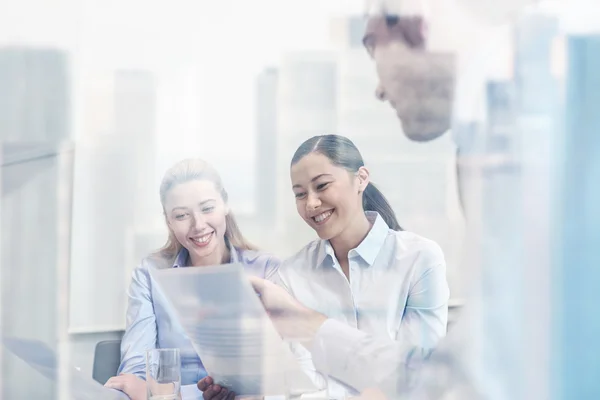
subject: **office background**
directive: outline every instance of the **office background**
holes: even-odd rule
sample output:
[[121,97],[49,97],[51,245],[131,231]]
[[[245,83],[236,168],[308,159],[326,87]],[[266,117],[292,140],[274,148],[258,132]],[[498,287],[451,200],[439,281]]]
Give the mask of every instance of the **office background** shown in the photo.
[[[2,140],[1,257],[1,334],[41,339],[60,351],[62,363],[75,365],[91,374],[93,350],[97,341],[120,337],[125,324],[126,292],[132,270],[145,255],[161,246],[167,237],[157,193],[162,173],[173,163],[185,157],[202,157],[214,164],[222,175],[243,231],[256,244],[285,258],[314,238],[314,233],[297,217],[289,181],[289,162],[296,147],[311,135],[336,132],[350,137],[361,150],[374,179],[391,202],[403,227],[438,241],[446,253],[453,303],[463,303],[467,279],[461,271],[465,228],[456,190],[456,148],[451,134],[424,145],[409,142],[402,134],[394,111],[375,99],[375,67],[362,47],[362,1],[261,1],[203,2],[180,0],[166,4],[133,0],[104,2],[64,0],[53,3],[30,0],[5,3],[0,14],[0,136]],[[463,54],[458,71],[468,71],[472,48],[492,42],[497,60],[479,81],[472,102],[489,109],[484,118],[472,117],[490,133],[484,146],[496,152],[515,151],[510,147],[511,85],[520,80],[519,65],[546,70],[530,91],[556,86],[556,97],[566,74],[565,65],[576,61],[552,16],[507,27],[495,27],[457,9],[453,1],[432,1],[432,26],[452,34],[433,34],[432,47],[437,50],[453,49]],[[1,350],[0,385],[4,397],[61,394],[58,386],[41,378],[39,385],[26,385],[33,370]],[[544,133],[544,121],[536,117],[549,110],[531,110],[528,123]],[[544,52],[531,54],[531,37],[542,38]],[[470,103],[465,114],[478,113]],[[546,60],[546,64],[532,66],[536,60]]]

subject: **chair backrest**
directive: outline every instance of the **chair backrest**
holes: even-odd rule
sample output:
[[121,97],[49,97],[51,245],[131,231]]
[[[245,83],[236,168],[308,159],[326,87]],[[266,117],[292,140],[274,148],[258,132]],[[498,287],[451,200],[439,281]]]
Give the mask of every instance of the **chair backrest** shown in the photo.
[[93,368],[93,379],[98,382],[104,385],[110,377],[115,376],[119,367],[121,355],[120,350],[121,340],[108,340],[104,341],[98,342],[95,349]]

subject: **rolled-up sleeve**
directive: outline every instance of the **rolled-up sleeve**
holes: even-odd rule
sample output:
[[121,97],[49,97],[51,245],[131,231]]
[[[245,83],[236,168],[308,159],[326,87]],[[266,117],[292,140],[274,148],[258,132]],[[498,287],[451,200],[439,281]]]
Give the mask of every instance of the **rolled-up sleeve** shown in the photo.
[[361,392],[369,388],[377,388],[392,398],[398,398],[398,396],[411,390],[417,377],[415,372],[429,356],[432,349],[394,341],[377,338],[333,319],[328,319],[320,328],[314,340],[311,350],[313,362],[317,370],[321,371]]
[[126,320],[126,330],[121,343],[121,363],[117,373],[128,373],[133,374],[145,380],[145,354],[146,350],[156,348],[157,338],[157,332],[156,319],[152,299],[150,277],[147,264],[144,262],[133,271],[131,283],[128,290],[128,306]]
[[359,391],[371,388],[378,388],[391,397],[395,398],[413,389],[417,378],[417,371],[446,333],[449,292],[445,274],[445,262],[441,261],[417,274],[415,282],[411,285],[404,312],[395,340],[373,336],[335,320],[329,319],[321,326],[315,338],[311,351],[314,365],[319,371],[326,371],[329,375]]

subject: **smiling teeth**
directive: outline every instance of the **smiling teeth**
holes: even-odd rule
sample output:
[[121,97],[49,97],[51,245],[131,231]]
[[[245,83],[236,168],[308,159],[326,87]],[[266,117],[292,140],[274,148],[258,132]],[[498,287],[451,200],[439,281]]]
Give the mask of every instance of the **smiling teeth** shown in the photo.
[[191,239],[199,243],[207,243],[210,238],[212,234],[212,233],[205,235],[198,238],[193,238]]
[[315,217],[314,216],[314,220],[318,223],[321,222],[327,218],[332,214],[332,211],[327,211]]

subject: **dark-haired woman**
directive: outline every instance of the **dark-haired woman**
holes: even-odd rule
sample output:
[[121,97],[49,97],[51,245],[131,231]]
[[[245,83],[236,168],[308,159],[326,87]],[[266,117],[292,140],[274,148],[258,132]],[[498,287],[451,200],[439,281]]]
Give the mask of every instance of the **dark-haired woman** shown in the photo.
[[[308,373],[319,380],[326,374],[330,399],[344,399],[374,387],[388,394],[396,394],[411,386],[409,370],[415,369],[446,333],[449,292],[443,253],[436,243],[410,232],[402,230],[392,209],[382,193],[370,181],[369,173],[357,148],[349,139],[338,135],[323,135],[308,139],[298,148],[291,162],[291,180],[299,215],[320,236],[283,263],[271,279],[281,288],[267,281],[253,280],[254,285],[281,335],[292,343],[294,351]],[[206,399],[220,398],[223,388],[208,377],[198,383]]]

